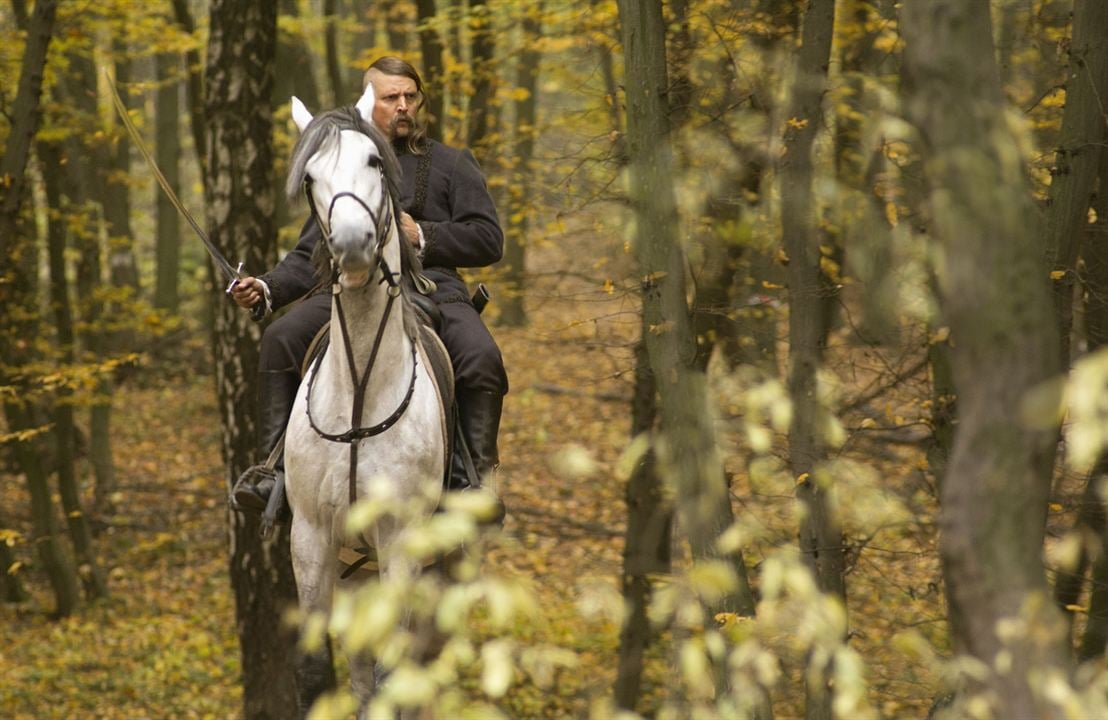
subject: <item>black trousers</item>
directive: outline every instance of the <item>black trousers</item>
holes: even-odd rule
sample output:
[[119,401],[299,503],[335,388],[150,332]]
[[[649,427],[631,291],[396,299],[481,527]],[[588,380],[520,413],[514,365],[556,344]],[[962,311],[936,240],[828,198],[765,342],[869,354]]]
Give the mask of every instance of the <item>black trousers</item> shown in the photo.
[[[504,394],[508,391],[508,382],[500,350],[465,293],[465,286],[459,281],[439,283],[439,288],[433,297],[439,305],[442,316],[441,337],[452,361],[457,389],[461,391],[488,392]],[[299,372],[311,340],[331,316],[331,296],[326,292],[301,300],[285,314],[267,327],[262,336],[259,363],[261,372]]]

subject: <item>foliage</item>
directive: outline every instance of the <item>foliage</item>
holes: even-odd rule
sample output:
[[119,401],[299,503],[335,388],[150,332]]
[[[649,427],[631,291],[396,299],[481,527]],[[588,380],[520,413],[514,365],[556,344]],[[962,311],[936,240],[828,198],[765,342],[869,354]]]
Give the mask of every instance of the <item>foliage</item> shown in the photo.
[[[656,580],[650,615],[657,641],[648,654],[640,717],[749,717],[764,692],[780,718],[801,716],[804,667],[830,670],[839,717],[923,717],[937,698],[991,671],[950,649],[937,545],[937,478],[926,457],[933,416],[925,354],[951,342],[928,283],[935,255],[917,199],[919,146],[899,106],[899,27],[875,2],[842,2],[835,47],[850,61],[874,51],[884,61],[868,67],[833,61],[824,127],[815,150],[823,272],[844,290],[840,318],[828,340],[820,382],[824,434],[834,453],[813,475],[841,516],[848,559],[846,604],[820,594],[794,547],[799,513],[784,440],[792,413],[778,359],[757,368],[710,351],[723,327],[735,330],[744,348],[766,340],[753,330],[757,320],[769,326],[769,344],[786,357],[787,292],[780,279],[780,199],[772,169],[784,132],[808,121],[784,116],[796,44],[786,21],[761,9],[773,4],[693,0],[682,19],[671,2],[671,60],[686,76],[689,92],[674,134],[682,244],[697,301],[705,299],[726,254],[729,285],[723,301],[699,304],[696,312],[726,320],[701,335],[736,521],[720,538],[722,549],[744,551],[759,600],[756,617],[704,616],[702,603],[735,587],[733,569],[688,561],[677,542],[674,574]],[[628,412],[642,278],[632,270],[621,144],[620,64],[605,78],[604,57],[619,57],[615,2],[545,2],[534,184],[511,187],[515,160],[505,148],[486,167],[493,190],[522,196],[529,221],[526,300],[533,309],[531,327],[494,329],[513,379],[501,441],[508,519],[503,532],[480,538],[468,514],[435,516],[421,532],[432,545],[457,532],[473,549],[456,585],[428,575],[396,586],[373,582],[341,596],[330,620],[313,620],[317,642],[327,632],[374,649],[393,672],[379,701],[383,705],[431,704],[441,717],[625,718],[608,702],[624,608],[619,592],[626,478],[650,440],[629,438]],[[154,313],[142,298],[99,292],[95,298],[117,309],[84,329],[140,331],[139,353],[63,358],[52,334],[37,340],[45,360],[22,369],[24,399],[66,398],[80,408],[95,401],[101,381],[133,373],[119,403],[116,514],[94,518],[113,597],[59,623],[45,616],[46,595],[30,536],[29,501],[7,464],[0,488],[4,542],[17,558],[12,569],[35,593],[31,604],[1,609],[0,704],[11,717],[225,717],[237,711],[239,666],[225,564],[224,487],[202,328],[209,276],[198,242],[183,247],[184,317]],[[997,36],[1010,31],[1004,81],[1025,164],[1044,198],[1064,99],[1065,2],[998,3]],[[1104,358],[1099,354],[1078,362],[1067,385],[1066,460],[1048,516],[1048,569],[1064,573],[1080,549],[1097,550],[1100,540],[1069,531],[1080,504],[1079,480],[1104,446]],[[53,88],[77,53],[104,62],[112,56],[104,40],[125,32],[133,59],[203,47],[203,32],[183,34],[160,6],[116,0],[66,9],[46,75]],[[513,0],[489,0],[499,46],[497,105],[503,116],[492,143],[509,147],[515,57],[524,48],[514,25],[523,7]],[[40,140],[118,143],[119,126],[102,100],[94,117],[57,103],[47,106]],[[1103,716],[1104,675],[1088,664],[1071,677],[1043,675],[1036,686],[1069,717]],[[412,3],[396,2],[363,19],[344,17],[336,22],[350,69],[390,48],[382,19],[389,8],[415,26]],[[464,136],[474,68],[448,44],[443,91],[450,100],[444,135],[451,142]],[[143,166],[130,177],[141,275],[153,278],[152,184]],[[389,622],[404,613],[452,635],[438,660],[422,668],[410,651],[415,636]],[[22,41],[5,7],[0,13],[0,106],[13,97]],[[324,20],[303,2],[298,18],[282,17],[280,26],[322,55]],[[71,236],[107,243],[95,208],[69,205],[61,211]],[[883,301],[897,332],[878,341],[868,332],[874,278],[892,288]],[[1063,412],[1054,386],[1028,401],[1028,418],[1054,422]],[[431,22],[445,36],[472,33],[462,2]],[[987,718],[990,698],[967,692],[947,713]],[[352,705],[342,689],[315,710],[318,717],[343,716]],[[288,153],[287,105],[276,106],[278,158]],[[374,44],[356,49],[349,37],[375,23]],[[1012,638],[1037,629],[1019,616],[1003,626]],[[287,249],[303,218],[297,207],[281,237]],[[190,181],[181,194],[199,217],[199,189]],[[7,448],[29,437],[2,429],[0,441]],[[727,676],[729,692],[715,696],[713,673]],[[143,99],[153,83],[140,80],[131,89]],[[468,275],[496,284],[496,269]],[[149,129],[148,111],[132,113],[139,127]],[[833,253],[835,242],[847,243],[846,261]]]

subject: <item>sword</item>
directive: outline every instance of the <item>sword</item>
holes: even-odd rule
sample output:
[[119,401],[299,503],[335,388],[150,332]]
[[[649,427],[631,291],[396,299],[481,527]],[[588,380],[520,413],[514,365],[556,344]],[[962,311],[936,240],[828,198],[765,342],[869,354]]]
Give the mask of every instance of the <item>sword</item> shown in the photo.
[[[239,262],[236,268],[232,266],[208,237],[179,199],[146,147],[141,136],[131,120],[112,78],[105,67],[104,73],[116,110],[131,138],[151,169],[157,182],[172,204],[185,219],[202,242],[211,259],[227,280],[228,284],[224,291],[228,295],[243,278],[243,262]],[[253,319],[260,320],[265,314],[265,304],[264,300],[252,306],[251,312]]]

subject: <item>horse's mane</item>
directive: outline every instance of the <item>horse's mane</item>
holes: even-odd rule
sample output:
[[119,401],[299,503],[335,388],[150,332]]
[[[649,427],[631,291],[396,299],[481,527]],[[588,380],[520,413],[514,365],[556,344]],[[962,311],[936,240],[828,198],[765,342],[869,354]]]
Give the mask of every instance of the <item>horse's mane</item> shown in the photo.
[[[311,157],[321,150],[329,149],[339,141],[340,133],[345,130],[353,130],[361,133],[373,141],[383,162],[385,180],[397,229],[401,210],[399,181],[402,172],[394,150],[386,136],[371,123],[365,121],[354,106],[346,106],[322,112],[314,117],[300,135],[293,149],[285,189],[287,197],[293,202],[303,195],[303,183],[307,177],[306,167]],[[410,289],[409,276],[422,272],[422,264],[414,247],[401,234],[400,240],[401,254],[401,271],[406,289]],[[318,242],[314,248],[312,261],[317,277],[323,282],[327,282],[330,266],[330,256],[325,242]],[[410,314],[409,303],[405,303],[407,321]]]

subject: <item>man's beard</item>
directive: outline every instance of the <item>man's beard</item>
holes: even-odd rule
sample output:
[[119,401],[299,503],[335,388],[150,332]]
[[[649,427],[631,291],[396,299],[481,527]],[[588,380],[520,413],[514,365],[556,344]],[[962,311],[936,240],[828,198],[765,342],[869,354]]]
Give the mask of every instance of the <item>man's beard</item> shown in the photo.
[[[415,133],[419,127],[414,116],[405,114],[396,114],[390,122],[390,135],[394,138],[406,137]],[[399,132],[400,128],[404,128],[407,132],[402,136]]]

